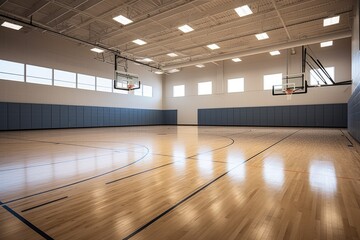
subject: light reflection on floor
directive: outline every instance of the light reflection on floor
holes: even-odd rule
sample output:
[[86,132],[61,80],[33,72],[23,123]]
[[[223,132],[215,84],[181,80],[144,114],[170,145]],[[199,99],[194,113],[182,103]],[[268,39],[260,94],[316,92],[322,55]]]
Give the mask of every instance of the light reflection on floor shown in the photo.
[[274,188],[279,189],[281,188],[284,182],[284,166],[283,159],[279,156],[272,156],[264,158],[263,175],[264,179],[267,185]]
[[328,161],[312,160],[311,163],[309,171],[309,180],[312,190],[317,191],[321,190],[320,191],[328,193],[332,193],[336,191],[337,189],[337,184],[336,173],[335,168],[333,163]]

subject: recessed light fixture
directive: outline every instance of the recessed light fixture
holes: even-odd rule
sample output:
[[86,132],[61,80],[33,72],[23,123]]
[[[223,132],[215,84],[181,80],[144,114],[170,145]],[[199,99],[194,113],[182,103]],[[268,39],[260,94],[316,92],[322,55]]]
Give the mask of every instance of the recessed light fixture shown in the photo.
[[340,16],[337,16],[333,17],[327,18],[323,20],[323,25],[324,27],[336,24],[338,24],[340,20]]
[[142,62],[152,62],[153,60],[149,58],[143,58],[141,59],[136,59],[137,61]]
[[271,50],[270,55],[275,56],[276,55],[280,55],[280,52],[278,51],[272,51]]
[[261,34],[257,34],[255,35],[258,40],[262,40],[270,38],[269,37],[267,33],[259,33]]
[[234,9],[240,17],[243,17],[249,15],[253,13],[249,6],[247,5],[245,5]]
[[1,26],[15,30],[20,30],[23,26],[11,23],[5,21],[5,22],[2,23]]
[[103,53],[104,51],[104,50],[97,48],[93,48],[91,49],[90,50],[97,53]]
[[172,69],[167,72],[169,73],[175,73],[181,71],[178,69]]
[[127,18],[122,15],[120,15],[118,16],[113,18],[114,20],[124,25],[127,25],[133,22],[133,21]]
[[239,58],[233,58],[232,61],[235,62],[240,62],[243,61]]
[[139,45],[143,45],[147,43],[146,42],[140,39],[136,39],[136,40],[131,41]]
[[197,64],[199,65],[194,65],[199,68],[204,68],[206,66],[202,64]]
[[175,53],[168,53],[167,55],[171,57],[176,57],[179,56]]
[[326,41],[328,42],[324,42],[320,43],[320,46],[323,47],[328,47],[333,45],[333,41]]
[[187,33],[193,31],[194,29],[188,25],[185,25],[178,27],[178,29],[185,33]]
[[206,46],[208,47],[208,48],[212,50],[219,49],[220,47],[216,44],[211,44]]
[[164,73],[163,71],[156,71],[153,73],[160,75]]

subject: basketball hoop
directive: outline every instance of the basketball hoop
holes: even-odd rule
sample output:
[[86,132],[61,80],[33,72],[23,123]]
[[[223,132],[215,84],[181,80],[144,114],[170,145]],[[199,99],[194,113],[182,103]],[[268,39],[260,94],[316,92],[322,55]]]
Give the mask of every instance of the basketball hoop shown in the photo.
[[128,90],[129,88],[130,90],[134,88],[134,84],[128,84],[127,86]]
[[291,100],[292,96],[292,95],[295,91],[295,89],[293,88],[286,88],[285,91],[286,97],[287,95],[287,100]]

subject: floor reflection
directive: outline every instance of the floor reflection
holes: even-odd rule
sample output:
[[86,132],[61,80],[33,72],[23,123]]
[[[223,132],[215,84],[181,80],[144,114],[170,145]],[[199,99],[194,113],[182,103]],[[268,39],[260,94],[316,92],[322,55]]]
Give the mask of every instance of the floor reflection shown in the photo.
[[[237,181],[242,181],[245,179],[246,175],[245,160],[243,152],[239,150],[229,150],[227,153],[227,161],[226,159],[227,165],[227,171],[229,171],[228,176]],[[240,164],[242,164],[241,165],[235,168],[234,167],[238,165]]]
[[332,162],[316,160],[311,162],[309,178],[309,180],[312,190],[317,191],[321,190],[320,191],[328,193],[332,193],[336,191],[337,189],[337,184],[336,173],[335,168]]
[[284,182],[284,166],[283,159],[279,156],[272,156],[264,159],[264,163],[263,174],[265,182],[271,187],[276,188],[281,188]]
[[207,175],[209,174],[213,174],[214,170],[214,165],[212,159],[212,153],[207,153],[206,155],[206,159],[204,158],[202,158],[198,160],[197,161],[198,168],[200,173],[203,174]]

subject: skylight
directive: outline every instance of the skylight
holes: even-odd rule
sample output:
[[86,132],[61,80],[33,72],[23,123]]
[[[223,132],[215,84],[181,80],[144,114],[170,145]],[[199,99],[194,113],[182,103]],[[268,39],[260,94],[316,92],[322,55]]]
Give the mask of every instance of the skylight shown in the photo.
[[208,47],[208,48],[212,50],[219,49],[220,47],[216,44],[211,44],[206,46]]
[[257,34],[255,35],[258,40],[262,40],[270,38],[269,37],[267,33],[259,33],[261,34]]
[[15,30],[20,30],[23,26],[11,23],[5,21],[5,22],[2,23],[1,26]]
[[178,29],[185,33],[187,33],[193,31],[194,29],[188,25],[185,25],[178,27]]
[[243,17],[249,15],[253,13],[249,6],[247,5],[242,6],[237,8],[235,8],[235,10],[240,17]]
[[280,52],[278,51],[272,51],[271,50],[270,55],[275,56],[276,55],[280,55]]
[[136,39],[136,40],[131,41],[139,45],[143,45],[147,43],[146,42],[140,39]]
[[232,61],[235,62],[240,62],[243,61],[239,58],[233,58]]
[[122,15],[120,15],[118,16],[113,18],[114,20],[124,25],[127,25],[133,22],[133,21],[127,18]]
[[167,55],[171,57],[176,57],[179,56],[175,53],[168,53]]
[[333,17],[327,18],[323,20],[323,25],[324,27],[336,24],[338,24],[340,20],[340,16],[337,16]]
[[320,43],[320,46],[323,47],[328,47],[333,45],[333,41],[326,41],[328,42],[324,42]]
[[97,48],[93,48],[91,49],[90,50],[97,53],[103,53],[104,51],[104,50]]

